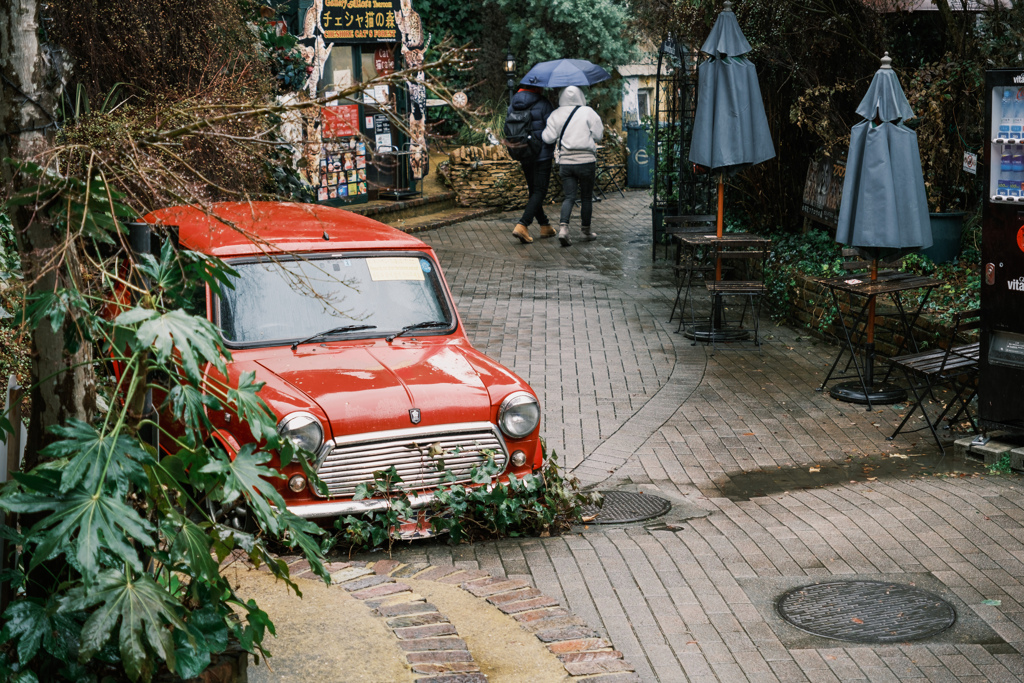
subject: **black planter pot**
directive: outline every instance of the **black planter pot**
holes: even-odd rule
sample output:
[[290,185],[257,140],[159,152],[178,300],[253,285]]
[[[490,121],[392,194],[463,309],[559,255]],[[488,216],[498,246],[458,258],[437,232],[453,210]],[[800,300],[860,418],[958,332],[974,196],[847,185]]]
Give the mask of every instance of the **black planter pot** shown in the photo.
[[933,246],[919,251],[927,256],[937,264],[953,262],[959,255],[961,247],[961,239],[965,212],[953,212],[949,213],[929,213],[933,240]]

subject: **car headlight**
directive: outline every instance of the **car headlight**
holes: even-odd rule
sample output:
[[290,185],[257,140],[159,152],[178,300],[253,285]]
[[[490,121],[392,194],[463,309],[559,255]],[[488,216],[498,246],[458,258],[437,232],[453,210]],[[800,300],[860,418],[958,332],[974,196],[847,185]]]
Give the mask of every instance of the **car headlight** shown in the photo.
[[303,449],[315,454],[319,450],[323,443],[324,432],[319,420],[308,412],[301,411],[288,414],[279,422],[277,429],[279,435],[293,444],[296,448]]
[[501,404],[498,414],[498,422],[501,429],[506,435],[512,438],[523,438],[533,431],[539,423],[540,417],[539,403],[532,395],[525,392],[517,392],[507,397]]

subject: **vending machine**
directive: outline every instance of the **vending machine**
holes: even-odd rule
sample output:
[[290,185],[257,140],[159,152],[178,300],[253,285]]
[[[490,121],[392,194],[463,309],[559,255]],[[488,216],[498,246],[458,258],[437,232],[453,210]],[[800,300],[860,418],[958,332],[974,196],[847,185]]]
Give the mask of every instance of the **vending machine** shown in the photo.
[[995,69],[986,72],[986,128],[988,139],[985,150],[985,195],[983,209],[982,244],[980,360],[978,394],[980,426],[984,429],[1024,433],[1024,189],[1024,69]]

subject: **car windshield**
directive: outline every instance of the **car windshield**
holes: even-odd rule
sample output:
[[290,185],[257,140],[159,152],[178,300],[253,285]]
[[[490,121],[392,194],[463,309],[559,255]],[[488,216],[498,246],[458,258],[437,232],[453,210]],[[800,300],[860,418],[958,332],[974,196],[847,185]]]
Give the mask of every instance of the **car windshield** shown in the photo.
[[[239,275],[233,278],[234,289],[224,288],[219,299],[219,322],[225,339],[230,345],[249,346],[279,345],[348,326],[361,326],[350,331],[329,333],[316,340],[335,338],[382,337],[422,322],[444,321],[454,325],[454,317],[435,265],[425,254],[413,252],[396,255],[334,255],[287,259],[230,262]],[[440,326],[436,329],[423,329],[422,335],[445,333],[447,328]]]

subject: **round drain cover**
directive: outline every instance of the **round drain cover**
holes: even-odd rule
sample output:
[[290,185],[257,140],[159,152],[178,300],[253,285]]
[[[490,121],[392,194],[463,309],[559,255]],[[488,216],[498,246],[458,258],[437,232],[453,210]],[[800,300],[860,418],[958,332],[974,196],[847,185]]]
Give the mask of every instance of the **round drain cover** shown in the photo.
[[597,516],[589,523],[598,524],[611,524],[643,521],[665,514],[671,507],[669,501],[654,495],[617,491],[602,491],[604,499],[603,506],[589,505],[583,508],[583,517]]
[[778,601],[777,607],[780,614],[787,622],[808,633],[833,639],[865,643],[883,643],[916,640],[936,635],[953,625],[956,619],[956,613],[952,605],[937,595],[911,586],[873,581],[842,581],[805,586],[786,592]]

